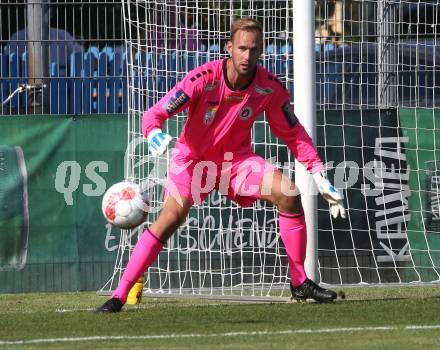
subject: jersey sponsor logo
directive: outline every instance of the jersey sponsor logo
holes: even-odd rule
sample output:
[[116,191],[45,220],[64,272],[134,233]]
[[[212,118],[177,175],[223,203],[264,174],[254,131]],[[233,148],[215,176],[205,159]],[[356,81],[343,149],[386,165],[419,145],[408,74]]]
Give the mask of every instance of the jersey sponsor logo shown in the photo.
[[243,101],[244,99],[244,95],[242,94],[236,94],[232,93],[232,94],[225,95],[224,100],[229,103],[238,103]]
[[282,109],[284,117],[285,115],[286,120],[291,128],[295,126],[298,122],[298,120],[294,112],[294,106],[292,105],[288,102],[287,102],[283,105]]
[[248,106],[249,107],[245,107],[242,109],[241,110],[239,114],[239,118],[244,121],[248,120],[252,115],[252,111],[253,112],[252,108]]
[[171,97],[168,102],[164,106],[164,108],[168,114],[169,115],[173,114],[174,113],[181,107],[188,102],[190,98],[183,90],[179,89],[174,96]]
[[269,87],[267,88],[256,86],[254,90],[259,94],[263,95],[267,95],[273,93],[273,89]]
[[212,83],[208,84],[204,87],[204,91],[210,92],[208,91],[214,91],[219,85],[220,81],[218,80],[214,80]]
[[204,118],[204,124],[206,125],[210,125],[213,121],[215,117],[215,115],[218,109],[218,106],[214,106],[216,107],[209,107],[205,113]]

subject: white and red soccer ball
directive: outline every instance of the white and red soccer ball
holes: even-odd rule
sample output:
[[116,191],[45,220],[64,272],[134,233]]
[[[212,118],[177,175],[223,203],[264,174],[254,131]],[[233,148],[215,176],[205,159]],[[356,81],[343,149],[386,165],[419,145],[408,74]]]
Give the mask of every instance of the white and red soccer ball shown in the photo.
[[149,203],[148,195],[146,191],[142,191],[139,185],[128,181],[124,181],[112,185],[104,194],[102,202],[102,210],[105,218],[114,226],[124,229],[129,229],[137,227],[145,221],[148,215]]

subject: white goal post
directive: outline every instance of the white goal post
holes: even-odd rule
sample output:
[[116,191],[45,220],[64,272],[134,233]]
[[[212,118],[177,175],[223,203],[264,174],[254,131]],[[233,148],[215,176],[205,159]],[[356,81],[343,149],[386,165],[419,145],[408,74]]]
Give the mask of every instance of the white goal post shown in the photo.
[[[126,159],[126,177],[147,186],[153,203],[147,226],[159,213],[170,152],[159,158],[150,157],[140,127],[142,112],[150,107],[190,70],[207,61],[227,56],[224,46],[229,37],[230,24],[235,17],[250,16],[262,22],[265,34],[265,50],[260,63],[277,75],[296,101],[299,120],[308,125],[302,114],[313,115],[316,107],[316,144],[331,181],[343,192],[348,214],[347,220],[332,220],[327,205],[320,197],[314,213],[307,213],[310,220],[316,221],[316,254],[311,264],[317,266],[315,279],[330,285],[378,285],[440,282],[440,147],[440,72],[437,67],[440,59],[440,9],[431,1],[315,1],[315,19],[310,18],[315,34],[313,46],[301,46],[293,32],[302,29],[293,22],[300,10],[296,4],[304,2],[289,0],[209,0],[203,1],[123,0],[125,28],[128,84],[128,145]],[[287,259],[279,236],[276,209],[260,201],[251,208],[241,208],[214,191],[202,205],[193,206],[186,222],[170,239],[156,262],[145,274],[144,292],[159,295],[179,294],[233,296],[290,296]],[[257,153],[275,162],[291,177],[295,177],[294,161],[286,147],[272,135],[262,115],[253,127],[253,146]],[[114,273],[100,292],[109,292],[115,288],[140,232],[140,228],[133,231],[122,231]],[[175,138],[179,135],[186,115],[182,113],[166,122],[163,128]],[[303,86],[317,100],[303,113],[298,91]],[[309,60],[312,78],[299,77],[306,68],[294,65],[294,55],[303,55],[303,62]],[[313,6],[305,11],[313,17]]]

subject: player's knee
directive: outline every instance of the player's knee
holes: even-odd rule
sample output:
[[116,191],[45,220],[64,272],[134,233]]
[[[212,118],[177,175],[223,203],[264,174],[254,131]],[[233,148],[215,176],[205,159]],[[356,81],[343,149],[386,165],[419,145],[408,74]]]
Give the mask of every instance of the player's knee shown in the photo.
[[171,236],[179,227],[186,219],[187,212],[182,210],[175,209],[173,210],[168,209],[166,210],[162,210],[157,220],[151,225],[150,229],[163,241],[167,241]]
[[163,216],[164,221],[168,223],[172,226],[179,226],[184,222],[185,218],[186,220],[187,212],[183,210],[174,209],[176,210],[168,210],[165,212],[163,212],[161,216]]
[[286,213],[299,213],[302,211],[302,207],[300,197],[299,195],[293,196],[282,195],[277,198],[277,200],[275,204],[277,207],[279,211]]
[[178,225],[184,222],[191,206],[191,203],[187,199],[179,197],[167,198],[159,216],[159,220],[163,222],[168,223],[173,226]]

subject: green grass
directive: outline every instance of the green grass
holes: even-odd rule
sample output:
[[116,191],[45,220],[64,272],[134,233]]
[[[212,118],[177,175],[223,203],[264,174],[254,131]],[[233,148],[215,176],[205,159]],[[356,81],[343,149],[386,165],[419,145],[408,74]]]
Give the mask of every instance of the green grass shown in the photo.
[[[144,298],[139,306],[125,307],[120,314],[104,315],[95,314],[91,311],[107,299],[90,293],[0,294],[0,350],[7,349],[301,349],[305,348],[316,349],[440,349],[440,287],[421,287],[379,288],[360,288],[346,289],[347,299],[328,304],[287,304],[282,303],[264,304],[244,304],[202,299],[160,298]],[[16,342],[41,339],[40,343],[18,343]],[[104,339],[109,336],[121,339]],[[424,326],[416,330],[412,326]],[[102,337],[97,340],[88,337]],[[7,345],[6,341],[16,341]]]

